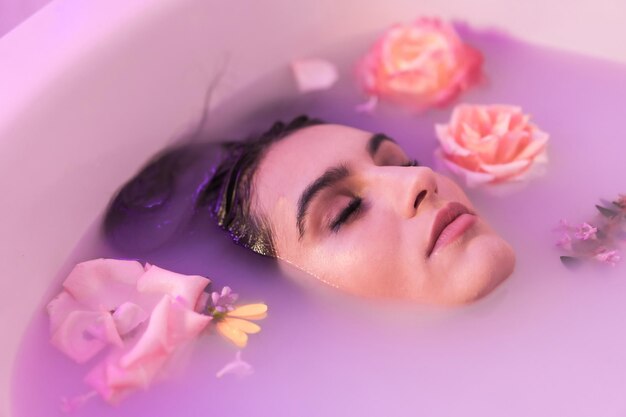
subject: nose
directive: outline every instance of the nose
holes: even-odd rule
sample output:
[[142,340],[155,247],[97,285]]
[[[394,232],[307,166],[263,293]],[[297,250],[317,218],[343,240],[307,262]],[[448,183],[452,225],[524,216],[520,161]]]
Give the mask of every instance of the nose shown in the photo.
[[423,201],[434,198],[438,191],[436,175],[431,168],[422,166],[412,167],[390,166],[376,166],[369,169],[368,181],[368,185],[374,201],[379,200],[387,204],[402,217],[410,218],[423,210]]

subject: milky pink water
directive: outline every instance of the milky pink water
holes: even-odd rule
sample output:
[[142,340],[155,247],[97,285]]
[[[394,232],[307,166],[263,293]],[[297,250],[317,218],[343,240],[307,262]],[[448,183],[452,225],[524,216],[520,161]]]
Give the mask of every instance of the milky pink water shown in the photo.
[[[246,301],[265,301],[271,310],[261,333],[252,336],[242,356],[256,368],[254,374],[240,379],[229,374],[218,380],[214,374],[234,356],[235,349],[215,334],[203,337],[180,376],[133,395],[115,408],[95,398],[73,414],[87,416],[353,416],[626,416],[626,260],[614,267],[598,265],[570,271],[560,263],[554,228],[562,217],[576,224],[593,218],[599,198],[611,199],[626,191],[626,138],[623,125],[626,118],[626,66],[531,46],[497,33],[461,28],[463,37],[484,52],[487,83],[462,95],[460,102],[517,104],[532,115],[532,120],[550,135],[548,174],[507,197],[495,197],[470,189],[465,189],[481,215],[513,246],[517,254],[517,268],[509,280],[488,297],[470,306],[449,310],[358,300],[322,287],[305,288],[285,278],[275,263],[235,245],[207,220],[167,245],[143,255],[141,259],[178,272],[211,276],[216,286],[229,285]],[[436,141],[432,124],[449,120],[450,107],[415,116],[390,106],[381,106],[373,116],[354,113],[354,106],[363,101],[352,81],[350,64],[366,49],[373,36],[339,42],[335,48],[318,54],[342,64],[342,83],[332,90],[291,99],[296,93],[287,68],[246,89],[213,113],[215,139],[227,130],[232,138],[267,127],[277,116],[286,119],[303,111],[329,120],[389,134],[423,164],[432,165]],[[80,381],[88,368],[75,365],[49,345],[45,303],[59,291],[61,281],[74,263],[88,258],[129,256],[106,246],[95,232],[87,236],[60,273],[50,270],[51,286],[23,340],[14,372],[14,415],[20,417],[60,416],[60,397],[79,395],[87,390]],[[274,97],[259,109],[261,98]]]

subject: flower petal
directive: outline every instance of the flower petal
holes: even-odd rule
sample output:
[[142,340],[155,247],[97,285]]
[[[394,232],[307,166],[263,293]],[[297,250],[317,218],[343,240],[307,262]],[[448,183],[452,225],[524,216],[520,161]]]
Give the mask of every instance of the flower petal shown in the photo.
[[64,321],[71,312],[84,309],[84,307],[79,303],[66,291],[62,291],[53,299],[47,304],[47,311],[50,318],[50,333],[53,334]]
[[112,315],[118,332],[122,336],[130,332],[147,319],[148,319],[149,315],[145,310],[136,304],[131,302],[126,302],[119,306]]
[[242,348],[246,346],[248,337],[246,333],[236,328],[232,327],[225,321],[217,322],[216,328],[219,333],[239,347]]
[[495,157],[496,160],[502,162],[509,162],[514,159],[515,156],[519,151],[529,140],[529,133],[523,130],[521,131],[516,130],[508,133],[501,137]]
[[523,159],[530,159],[534,157],[541,152],[545,150],[546,144],[549,139],[549,135],[547,133],[540,131],[535,131],[533,134],[533,140],[514,158],[518,160]]
[[463,143],[466,144],[480,141],[481,137],[480,133],[475,130],[467,123],[466,122],[462,122],[461,124],[462,134],[459,136],[464,139]]
[[205,312],[209,304],[210,300],[210,294],[206,292],[203,292],[198,298],[195,305],[194,310],[200,312]]
[[182,344],[196,337],[206,326],[213,319],[207,315],[199,314],[188,308],[178,300],[166,294],[153,310],[147,328],[136,343],[120,360],[121,366],[128,367],[139,361],[144,362],[160,356],[169,354]]
[[359,104],[355,106],[355,112],[369,113],[369,114],[373,113],[377,106],[378,102],[378,96],[372,95],[370,96],[369,96],[366,102]]
[[177,300],[171,300],[170,309],[168,320],[168,345],[180,345],[190,340],[199,335],[202,330],[207,326],[213,318],[204,314],[200,314],[188,308]]
[[122,367],[128,367],[139,361],[149,361],[153,358],[157,358],[168,353],[174,348],[168,342],[168,334],[167,334],[170,305],[172,298],[168,295],[164,295],[152,312],[146,329],[133,347],[120,358],[120,363]]
[[64,321],[57,327],[56,331],[52,334],[51,343],[69,357],[78,363],[83,363],[95,356],[100,351],[109,343],[113,343],[121,345],[121,340],[116,332],[115,325],[110,314],[106,312],[101,312],[83,311],[77,310],[69,313]]
[[301,59],[292,61],[291,66],[292,70],[298,86],[299,91],[304,93],[312,91],[328,89],[335,84],[339,77],[338,71],[334,64],[326,60],[320,59]]
[[248,334],[254,334],[260,332],[261,327],[256,324],[246,320],[235,318],[226,317],[224,320],[228,325],[244,332]]
[[471,154],[469,150],[464,148],[459,144],[456,141],[453,136],[449,133],[447,125],[436,124],[435,127],[437,136],[445,153],[453,155],[463,156],[467,156]]
[[491,130],[492,134],[500,137],[509,131],[510,124],[511,118],[511,114],[504,112],[496,115],[496,121],[493,126]]
[[250,318],[256,316],[260,316],[267,312],[267,305],[261,303],[256,304],[250,304],[241,306],[236,308],[227,314],[230,317]]
[[547,168],[547,164],[548,160],[545,153],[535,158],[532,164],[526,169],[522,171],[516,175],[507,180],[516,182],[527,181],[538,178],[546,174]]
[[166,270],[156,266],[152,266],[138,279],[137,286],[138,291],[145,293],[153,293],[168,294],[174,298],[182,298],[190,308],[194,308],[198,299],[203,292],[205,288],[211,281],[207,278],[196,275],[185,275]]
[[131,367],[122,367],[119,363],[120,352],[116,352],[109,355],[105,360],[101,362],[86,375],[84,381],[96,390],[104,400],[111,404],[117,404],[126,396],[136,389],[146,389],[158,374],[169,357],[165,355],[152,357],[150,361],[141,362]]
[[95,259],[76,265],[63,283],[64,288],[79,302],[93,310],[104,310],[109,311],[113,310],[123,303],[132,299],[135,292],[135,285],[138,279],[144,272],[143,266],[136,261],[109,259]]
[[500,138],[494,135],[489,134],[479,139],[479,141],[469,144],[468,147],[472,152],[478,154],[479,158],[484,161],[494,161],[498,148],[500,142]]
[[528,160],[518,160],[503,164],[486,164],[484,163],[480,165],[481,169],[488,173],[492,174],[498,179],[510,177],[520,173],[526,169],[532,162]]
[[470,171],[449,160],[444,156],[440,149],[435,150],[435,155],[441,163],[451,171],[465,180],[466,185],[469,187],[475,187],[492,182],[495,178],[494,175],[487,173],[483,173],[474,171]]

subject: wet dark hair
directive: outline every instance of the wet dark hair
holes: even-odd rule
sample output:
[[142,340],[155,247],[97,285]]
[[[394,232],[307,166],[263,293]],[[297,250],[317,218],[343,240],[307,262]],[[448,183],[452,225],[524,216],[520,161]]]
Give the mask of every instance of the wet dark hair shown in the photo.
[[[187,223],[193,212],[189,204],[180,204],[182,195],[193,194],[194,181],[183,181],[183,177],[190,171],[190,167],[194,166],[207,155],[205,151],[206,145],[198,143],[183,143],[162,151],[149,160],[147,164],[119,190],[109,204],[102,224],[104,235],[113,246],[124,251],[126,256],[137,256],[154,249],[171,240]],[[201,179],[201,174],[193,174]]]
[[226,142],[221,145],[226,154],[216,168],[214,173],[198,197],[196,205],[199,210],[208,209],[219,225],[228,232],[236,243],[248,248],[261,255],[272,257],[277,257],[270,224],[258,214],[252,214],[250,208],[253,179],[256,169],[271,145],[297,131],[304,128],[325,123],[324,121],[303,114],[286,123],[279,121],[274,123],[270,129],[260,135],[250,137],[243,141]]

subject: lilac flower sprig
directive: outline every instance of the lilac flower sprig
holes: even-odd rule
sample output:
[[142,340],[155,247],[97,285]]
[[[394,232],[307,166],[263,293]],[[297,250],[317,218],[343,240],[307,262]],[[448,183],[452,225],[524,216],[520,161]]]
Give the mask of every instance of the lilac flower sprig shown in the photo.
[[577,265],[583,260],[590,260],[615,266],[620,260],[618,246],[626,241],[626,231],[623,227],[626,219],[626,194],[620,194],[615,201],[609,202],[601,199],[603,205],[595,205],[598,211],[594,220],[577,225],[572,225],[565,219],[561,219],[558,227],[553,230],[561,233],[561,238],[556,242],[557,246],[569,253],[559,257],[565,266],[571,267]]
[[219,292],[205,293],[203,311],[212,318],[212,322],[215,326],[217,332],[240,348],[246,347],[248,335],[257,333],[261,330],[260,326],[252,322],[266,317],[267,307],[264,303],[259,303],[236,306],[234,305],[238,298],[238,294],[232,292],[230,287],[226,286]]
[[225,313],[234,310],[234,304],[238,298],[238,294],[232,292],[231,288],[227,286],[222,288],[221,293],[215,292],[211,292],[211,305],[209,308],[216,312]]

